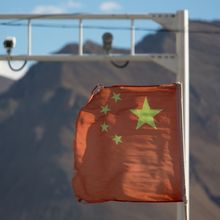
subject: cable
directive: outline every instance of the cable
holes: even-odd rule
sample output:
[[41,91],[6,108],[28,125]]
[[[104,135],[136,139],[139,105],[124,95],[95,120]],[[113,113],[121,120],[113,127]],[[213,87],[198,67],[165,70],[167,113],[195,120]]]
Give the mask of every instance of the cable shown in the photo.
[[[33,27],[48,28],[63,28],[70,29],[75,28],[73,29],[78,29],[79,26],[77,25],[70,25],[60,24],[62,25],[54,24],[50,24],[46,23],[46,24],[37,23],[33,24],[35,23],[32,24]],[[114,26],[110,27],[104,26],[100,26],[84,25],[83,28],[86,29],[102,29],[119,30],[131,30],[131,28],[127,27],[116,27]],[[13,26],[22,27],[27,26],[27,24],[21,23],[13,23],[3,22],[1,23],[0,24],[2,26]],[[157,29],[136,28],[136,30],[151,31],[157,31]]]
[[[54,24],[48,24],[36,23],[31,25],[34,27],[43,28],[54,28],[73,29],[78,29],[78,25],[70,25],[60,24],[62,25]],[[110,27],[104,26],[100,26],[84,25],[83,29],[87,29],[108,30],[124,30],[128,31],[132,29],[129,27],[118,27],[114,26]],[[180,30],[173,30],[163,29],[149,28],[135,27],[135,31],[142,31],[157,32],[155,31],[164,32],[168,32],[170,33],[175,32],[173,33],[183,32]],[[189,33],[194,34],[220,34],[220,31],[199,30],[189,30]],[[0,23],[1,26],[11,26],[22,27],[27,26],[27,24],[21,23],[13,23],[18,21],[14,21],[12,22],[4,22]]]
[[10,68],[12,70],[16,72],[17,72],[23,69],[27,62],[26,59],[24,62],[21,67],[17,68],[14,68],[12,65],[10,60],[8,60],[8,65]]
[[111,64],[116,67],[118,68],[122,68],[120,69],[127,67],[129,63],[129,61],[126,61],[126,62],[122,64],[118,64],[113,61],[111,61]]

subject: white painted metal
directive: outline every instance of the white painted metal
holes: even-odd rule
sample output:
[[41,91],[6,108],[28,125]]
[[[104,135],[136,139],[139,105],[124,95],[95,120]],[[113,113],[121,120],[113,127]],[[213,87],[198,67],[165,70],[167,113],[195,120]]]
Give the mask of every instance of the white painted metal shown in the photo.
[[130,45],[131,49],[130,47],[131,53],[131,55],[135,55],[135,28],[134,19],[131,19],[131,41],[130,39],[131,43],[131,47]]
[[27,36],[28,34],[27,39],[28,37],[27,43],[28,41],[27,48],[28,48],[27,51],[28,56],[30,56],[32,53],[32,30],[31,19],[29,19],[28,22],[28,31]]
[[0,60],[5,61],[11,60],[16,61],[20,61],[24,60],[29,61],[43,61],[52,62],[54,61],[59,62],[90,61],[134,61],[145,62],[152,61],[160,65],[176,74],[177,72],[177,58],[176,54],[122,54],[111,54],[107,55],[103,54],[83,54],[83,43],[81,47],[79,45],[79,55],[65,54],[42,55],[30,55],[26,54],[22,55],[0,55]]
[[79,21],[79,55],[83,55],[83,21],[81,18]]
[[173,72],[174,73],[178,73],[177,64],[177,57],[175,56],[171,56],[174,57],[170,59],[170,58],[165,56],[164,58],[163,55],[160,55],[156,57],[157,58],[152,59],[152,61],[169,70]]
[[21,20],[26,20],[30,19],[35,20],[63,20],[72,19],[81,20],[79,19],[88,20],[102,20],[106,19],[117,20],[126,20],[137,19],[142,20],[146,19],[153,20],[158,18],[165,19],[174,19],[176,15],[177,14],[169,13],[160,13],[140,14],[87,14],[82,13],[78,14],[39,14],[35,15],[27,14],[0,14],[0,20],[14,20],[12,19]]
[[178,70],[177,79],[182,85],[182,103],[183,135],[184,167],[185,189],[185,204],[179,204],[177,209],[178,213],[178,220],[182,220],[184,215],[184,220],[189,220],[190,216],[189,213],[190,209],[189,204],[189,186],[190,188],[189,181],[189,125],[189,46],[188,25],[188,10],[182,11],[177,12],[177,28],[178,32],[176,34],[176,45],[178,65]]
[[158,23],[162,26],[168,29],[169,30],[171,30],[175,31],[177,27],[177,15],[173,14],[175,15],[168,16],[164,15],[165,16],[155,16],[151,19]]
[[162,54],[164,55],[158,54],[137,54],[133,55],[127,54],[111,54],[107,55],[103,54],[85,54],[78,56],[80,55],[64,54],[56,54],[52,55],[29,55],[31,56],[25,55],[15,55],[11,56],[5,55],[0,55],[0,60],[12,60],[17,61],[21,60],[34,61],[54,61],[58,62],[67,61],[73,62],[71,61],[112,61],[110,60],[119,61],[128,61],[126,60],[133,61],[152,61],[157,62],[162,61],[165,63],[166,61],[170,61],[170,63],[175,63],[176,59],[176,55],[172,54]]

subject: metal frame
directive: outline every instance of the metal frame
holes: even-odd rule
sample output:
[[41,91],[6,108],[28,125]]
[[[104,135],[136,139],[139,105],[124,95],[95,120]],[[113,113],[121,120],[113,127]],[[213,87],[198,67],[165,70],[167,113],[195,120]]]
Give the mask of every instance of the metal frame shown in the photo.
[[[174,14],[166,14],[162,13],[152,14],[53,14],[31,15],[19,15],[11,14],[5,15],[0,15],[0,20],[27,20],[27,54],[21,55],[0,55],[0,60],[22,60],[31,61],[29,60],[38,61],[82,61],[129,61],[152,61],[170,70],[174,73],[176,73],[176,81],[182,83],[182,109],[183,143],[184,147],[183,152],[184,157],[185,201],[181,203],[177,203],[177,220],[189,220],[189,47],[188,24],[188,10],[178,11]],[[69,54],[38,55],[32,55],[32,20],[79,20],[79,47],[77,55]],[[106,55],[90,54],[85,54],[83,51],[83,20],[130,20],[130,40],[131,38],[130,47],[130,54],[110,54]],[[135,20],[152,20],[160,24],[164,27],[168,29],[176,32],[176,53],[172,54],[135,54]]]
[[[173,14],[169,13],[164,14],[160,13],[161,14],[41,14],[37,15],[19,14],[4,14],[0,15],[0,20],[15,20],[27,21],[27,53],[18,55],[0,55],[0,60],[4,60],[6,61],[10,60],[17,61],[21,60],[34,61],[57,61],[68,61],[107,61],[111,60],[120,61],[153,61],[176,73],[177,71],[176,58],[176,54],[135,54],[135,20],[152,20],[162,25],[167,28],[172,30],[176,29],[177,18],[177,14]],[[83,51],[83,20],[130,20],[131,24],[130,25],[130,54],[111,54],[107,55],[89,54],[85,54]],[[32,54],[32,21],[37,20],[79,20],[79,33],[78,42],[79,46],[78,50],[78,54],[60,54],[58,55],[54,54],[42,55]]]

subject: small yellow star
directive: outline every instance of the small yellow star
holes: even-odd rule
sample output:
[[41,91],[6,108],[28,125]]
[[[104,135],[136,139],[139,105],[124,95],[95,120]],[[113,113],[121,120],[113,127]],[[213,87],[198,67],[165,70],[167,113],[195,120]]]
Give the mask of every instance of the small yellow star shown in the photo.
[[109,105],[104,105],[106,106],[102,106],[101,109],[101,113],[104,113],[106,115],[110,110],[108,106]]
[[111,139],[118,145],[120,143],[122,143],[122,136],[117,135],[113,135],[115,136]]
[[105,123],[102,123],[100,127],[101,127],[101,131],[103,132],[107,132],[109,127],[109,125],[108,124],[104,122]]
[[121,100],[120,94],[121,95],[120,93],[114,93],[113,91],[112,100],[113,98],[116,103]]

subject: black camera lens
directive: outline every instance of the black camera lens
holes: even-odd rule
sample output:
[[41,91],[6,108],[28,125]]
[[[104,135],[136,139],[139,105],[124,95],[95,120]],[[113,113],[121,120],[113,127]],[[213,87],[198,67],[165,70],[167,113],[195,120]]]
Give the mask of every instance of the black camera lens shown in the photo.
[[13,46],[13,41],[9,40],[5,40],[4,43],[3,43],[5,48],[12,48]]

